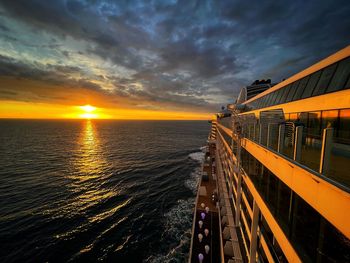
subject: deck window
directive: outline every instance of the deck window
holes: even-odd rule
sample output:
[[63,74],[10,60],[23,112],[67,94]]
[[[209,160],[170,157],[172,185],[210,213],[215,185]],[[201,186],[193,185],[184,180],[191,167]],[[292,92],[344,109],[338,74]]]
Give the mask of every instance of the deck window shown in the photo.
[[321,133],[321,112],[319,111],[315,112],[309,112],[308,117],[308,135],[310,135],[313,137],[320,137]]
[[347,59],[340,61],[338,67],[330,84],[327,89],[327,92],[330,92],[339,90],[343,89],[346,83],[349,78],[350,72],[350,57],[347,58]]
[[287,235],[289,234],[289,221],[291,217],[290,205],[291,205],[292,192],[290,188],[285,184],[281,181],[279,179],[278,194],[278,200],[277,207],[276,216],[282,228]]
[[323,69],[320,79],[315,88],[312,94],[314,96],[320,95],[324,94],[327,87],[330,82],[338,64],[339,63],[335,63]]
[[293,224],[291,234],[292,241],[296,247],[296,248],[299,253],[299,255],[304,262],[316,262],[317,247],[318,243],[317,237],[319,236],[319,229],[320,217],[318,213],[298,195],[295,195],[294,201],[293,214]]
[[322,114],[322,125],[321,129],[323,130],[325,128],[333,128],[335,129],[334,134],[335,136],[338,129],[338,122],[337,124],[338,118],[338,110],[331,110],[329,111],[323,111]]
[[310,77],[311,76],[308,76],[304,77],[304,78],[300,80],[300,83],[294,95],[293,100],[297,100],[301,99],[301,97],[305,89],[307,84]]
[[305,88],[303,93],[301,97],[302,99],[310,97],[320,77],[321,73],[321,71],[317,71],[311,75],[310,79],[307,84],[306,88]]
[[290,84],[282,89],[284,90],[281,96],[280,104],[281,103],[285,103],[286,101],[287,96],[291,87],[291,84]]
[[275,105],[279,104],[281,93],[282,89],[280,89],[276,91],[276,98],[274,102]]
[[272,97],[271,103],[270,104],[271,106],[275,105],[275,103],[277,95],[277,91],[275,91],[271,94],[273,94]]
[[320,231],[321,233],[319,237],[319,243],[322,244],[318,249],[318,253],[322,260],[319,262],[349,262],[350,260],[349,240],[332,225],[329,222],[322,218],[321,221],[321,226]]
[[266,199],[272,213],[275,214],[277,206],[278,186],[278,182],[279,180],[272,172],[268,170],[269,176],[269,181],[267,191],[267,197]]
[[272,95],[271,93],[266,95],[266,100],[265,107],[268,107],[270,104],[270,102]]
[[287,102],[293,101],[292,100],[296,91],[297,90],[300,83],[300,80],[293,82],[293,84],[292,84],[288,95],[286,99],[286,103]]
[[266,95],[262,97],[262,108],[265,108],[267,103],[267,96]]
[[339,138],[345,141],[350,144],[350,109],[345,109],[347,110],[340,110],[339,113],[339,121],[338,134],[338,138]]

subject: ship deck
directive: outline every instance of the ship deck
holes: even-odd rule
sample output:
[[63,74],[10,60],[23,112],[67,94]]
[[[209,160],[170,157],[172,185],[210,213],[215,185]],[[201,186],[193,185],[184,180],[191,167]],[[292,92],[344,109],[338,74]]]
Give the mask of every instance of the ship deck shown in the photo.
[[[203,263],[216,262],[221,262],[220,249],[220,237],[219,216],[218,209],[216,206],[216,200],[212,200],[212,195],[217,192],[216,176],[215,161],[215,148],[213,149],[209,148],[209,150],[206,154],[203,166],[203,174],[198,187],[198,192],[196,202],[196,209],[194,216],[191,251],[190,262],[199,262],[199,254],[203,254]],[[202,240],[200,243],[198,236],[200,234],[204,235]],[[209,253],[207,254],[205,250],[205,246],[209,246]],[[205,229],[209,229],[209,234],[205,236]],[[199,227],[199,221],[203,221],[203,226]],[[207,207],[209,208],[209,213],[204,209]],[[201,216],[203,212],[205,216],[203,220]]]

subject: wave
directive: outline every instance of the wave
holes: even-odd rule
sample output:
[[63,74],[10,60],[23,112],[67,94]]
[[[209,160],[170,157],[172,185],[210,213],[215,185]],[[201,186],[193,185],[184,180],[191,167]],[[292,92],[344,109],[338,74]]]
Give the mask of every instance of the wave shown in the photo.
[[206,146],[204,146],[199,149],[202,151],[196,152],[189,154],[189,158],[191,158],[191,159],[201,163],[203,160],[205,154]]
[[[164,249],[168,252],[149,256],[144,262],[151,263],[185,262],[188,260],[188,256],[191,238],[191,232],[193,212],[195,205],[195,198],[197,191],[201,169],[201,165],[195,168],[191,173],[190,177],[184,182],[185,186],[193,192],[193,197],[186,199],[187,200],[182,199],[178,200],[176,205],[168,212],[164,214],[164,223],[165,229],[162,236],[161,241],[164,245]],[[206,147],[204,146],[200,148],[201,151],[192,153],[187,156],[201,164],[204,158],[204,154]],[[166,250],[165,246],[169,247]]]
[[201,170],[201,167],[197,167],[191,174],[189,179],[187,179],[184,183],[185,187],[189,189],[195,194],[197,193],[197,190],[199,182]]
[[195,197],[184,200],[182,199],[178,200],[177,204],[168,212],[164,215],[164,219],[165,231],[164,231],[161,239],[161,243],[170,248],[166,254],[160,254],[152,255],[145,260],[145,262],[150,263],[184,262],[187,261],[189,248],[191,237],[192,214],[194,207]]

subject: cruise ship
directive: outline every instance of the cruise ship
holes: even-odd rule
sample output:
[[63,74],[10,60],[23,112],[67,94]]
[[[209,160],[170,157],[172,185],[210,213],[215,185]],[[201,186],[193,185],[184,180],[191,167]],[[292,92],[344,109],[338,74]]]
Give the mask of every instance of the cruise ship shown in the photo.
[[224,263],[245,262],[350,262],[350,45],[334,54],[279,83],[274,84],[269,81],[257,81],[242,89],[235,103],[229,105],[216,114],[213,120],[203,163],[202,174],[198,188],[193,223],[189,262],[220,262]]

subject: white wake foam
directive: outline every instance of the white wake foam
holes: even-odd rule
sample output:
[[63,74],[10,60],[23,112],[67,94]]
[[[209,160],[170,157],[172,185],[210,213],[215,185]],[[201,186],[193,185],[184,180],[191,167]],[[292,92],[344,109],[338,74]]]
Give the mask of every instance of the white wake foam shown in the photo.
[[202,151],[198,152],[196,152],[189,154],[189,157],[194,160],[199,162],[203,162],[202,161],[204,157],[204,152]]
[[200,177],[201,167],[197,167],[191,174],[189,178],[186,181],[185,179],[184,185],[189,189],[196,195],[198,187]]
[[195,168],[191,173],[189,178],[184,182],[185,186],[193,192],[194,196],[186,200],[178,200],[177,204],[168,212],[164,214],[165,230],[162,236],[162,240],[166,243],[169,243],[170,250],[165,254],[160,254],[152,255],[144,261],[148,263],[159,263],[188,262],[188,255],[191,237],[191,232],[193,211],[195,204],[195,197],[197,192],[201,169],[201,165],[203,161],[206,148],[206,146],[200,148],[200,151],[189,154],[189,158],[197,161],[200,165]]
[[162,236],[162,240],[165,242],[169,242],[170,249],[167,254],[161,254],[153,255],[147,258],[144,262],[151,263],[159,263],[182,262],[186,262],[188,255],[188,251],[191,238],[192,214],[194,207],[195,198],[190,198],[186,200],[178,200],[177,204],[168,212],[164,216],[165,226],[165,230]]

